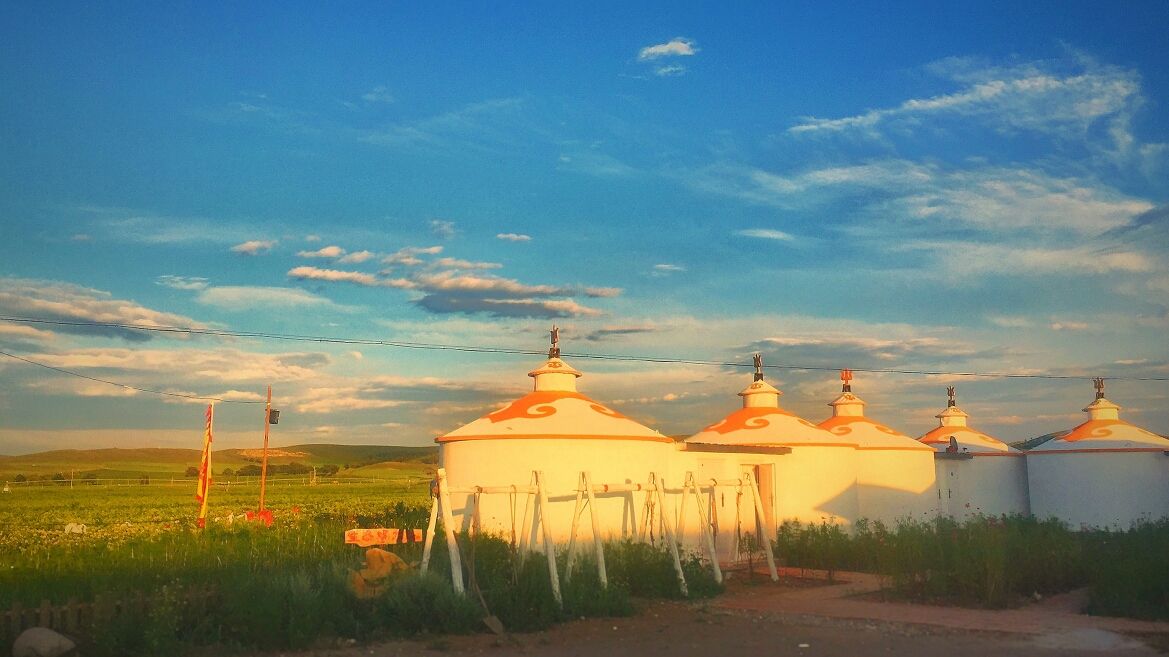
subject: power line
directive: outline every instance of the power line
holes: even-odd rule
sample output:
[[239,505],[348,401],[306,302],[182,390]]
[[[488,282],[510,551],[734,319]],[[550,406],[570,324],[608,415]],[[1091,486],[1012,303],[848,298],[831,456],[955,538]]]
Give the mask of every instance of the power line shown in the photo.
[[[228,330],[203,327],[185,327],[42,319],[0,316],[0,322],[115,329],[177,334],[264,339],[270,340],[363,346],[382,346],[394,348],[459,352],[543,356],[546,351],[485,346],[337,337],[255,331]],[[1026,373],[925,370],[890,368],[865,368],[851,367],[856,372],[933,376],[949,376],[985,378],[1068,380],[1092,380],[1094,376],[1039,373]],[[752,368],[753,364],[737,362],[671,357],[577,352],[564,352],[565,357],[594,360],[711,366],[738,368]],[[797,371],[839,371],[840,367],[780,364],[766,365],[765,369]],[[1169,381],[1169,377],[1105,376],[1109,381]]]
[[89,376],[84,374],[38,362],[24,357],[0,350],[0,355],[15,359],[33,365],[83,379],[140,392],[189,399],[213,401],[227,403],[261,404],[266,402],[262,401],[232,400],[215,397],[184,394],[138,387],[126,384]]

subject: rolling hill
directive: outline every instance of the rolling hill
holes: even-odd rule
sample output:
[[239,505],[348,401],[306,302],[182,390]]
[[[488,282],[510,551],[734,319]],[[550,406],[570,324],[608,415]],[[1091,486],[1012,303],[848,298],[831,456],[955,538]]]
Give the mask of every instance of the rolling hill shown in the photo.
[[[0,480],[9,480],[20,474],[27,476],[50,476],[56,473],[81,477],[89,473],[102,478],[137,477],[145,474],[153,477],[181,476],[189,466],[198,466],[201,451],[194,449],[160,448],[106,448],[82,450],[55,450],[16,456],[0,456]],[[311,466],[335,465],[343,468],[362,469],[381,464],[403,463],[429,464],[437,461],[437,449],[432,447],[377,446],[363,445],[307,444],[269,449],[269,463],[277,465],[295,462]],[[262,450],[256,449],[226,449],[213,452],[213,471],[220,472],[225,468],[237,469],[242,466],[260,463]]]

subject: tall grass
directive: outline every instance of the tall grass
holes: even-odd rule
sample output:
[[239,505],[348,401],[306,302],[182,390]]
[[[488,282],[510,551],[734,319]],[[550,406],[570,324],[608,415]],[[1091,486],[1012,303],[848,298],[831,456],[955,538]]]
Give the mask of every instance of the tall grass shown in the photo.
[[802,525],[786,522],[777,534],[776,550],[782,564],[832,571],[846,569],[873,572],[884,576],[890,590],[898,596],[918,600],[946,600],[989,607],[1006,607],[1027,596],[1065,591],[1085,583],[1084,539],[1055,519],[1043,521],[1023,516],[979,517],[961,523],[946,517],[926,522],[903,522],[891,529],[878,522],[858,521],[851,536],[836,525]]
[[1126,532],[1094,532],[1086,535],[1088,567],[1087,578],[1091,586],[1088,613],[1150,619],[1169,620],[1169,518],[1154,522],[1142,523]]

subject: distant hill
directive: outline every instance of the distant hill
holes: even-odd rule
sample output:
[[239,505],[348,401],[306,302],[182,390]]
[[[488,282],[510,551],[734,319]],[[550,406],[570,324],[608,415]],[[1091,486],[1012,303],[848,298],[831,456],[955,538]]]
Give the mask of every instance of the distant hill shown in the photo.
[[[10,480],[18,474],[29,476],[50,476],[57,473],[79,477],[89,473],[102,478],[137,477],[141,475],[160,476],[182,476],[188,466],[198,466],[201,451],[194,449],[164,448],[106,448],[83,450],[56,450],[16,456],[0,456],[0,480]],[[275,465],[296,462],[311,466],[335,465],[340,467],[361,468],[388,462],[408,462],[430,464],[437,463],[437,447],[425,447],[316,444],[306,444],[269,449],[269,463]],[[220,473],[225,467],[234,469],[261,461],[262,449],[224,449],[213,452],[213,470]]]

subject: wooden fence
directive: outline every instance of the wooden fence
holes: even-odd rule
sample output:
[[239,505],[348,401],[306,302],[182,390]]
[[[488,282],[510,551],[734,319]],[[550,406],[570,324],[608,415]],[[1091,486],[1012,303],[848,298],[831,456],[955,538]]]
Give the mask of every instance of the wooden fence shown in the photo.
[[[28,608],[16,601],[9,610],[0,612],[0,646],[10,644],[24,630],[33,627],[46,627],[80,640],[91,639],[96,628],[125,614],[131,614],[136,617],[144,617],[158,603],[161,593],[147,594],[139,590],[117,597],[97,595],[92,602],[81,602],[73,596],[63,605],[55,605],[49,600],[42,600],[39,606]],[[184,589],[176,595],[189,612],[198,615],[205,614],[215,593],[213,589],[206,587]]]

